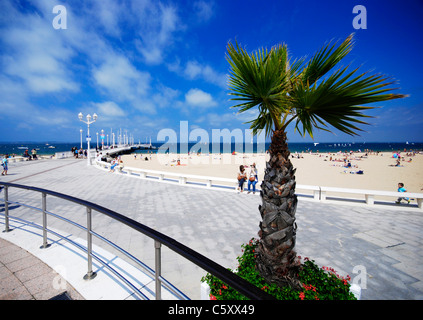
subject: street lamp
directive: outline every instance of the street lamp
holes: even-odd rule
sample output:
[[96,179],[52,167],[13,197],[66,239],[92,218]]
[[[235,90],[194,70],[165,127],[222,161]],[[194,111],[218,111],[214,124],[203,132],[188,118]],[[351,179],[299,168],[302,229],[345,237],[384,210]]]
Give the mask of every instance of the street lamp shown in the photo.
[[102,145],[101,149],[104,150],[104,131],[102,128],[101,133],[101,145]]
[[80,148],[81,150],[83,146],[82,145],[82,133],[83,131],[81,127],[80,132]]
[[89,113],[86,117],[87,121],[84,121],[83,118],[83,114],[80,112],[78,115],[80,121],[87,124],[87,136],[86,140],[87,142],[87,165],[89,165],[91,164],[90,153],[90,144],[91,138],[89,129],[90,125],[96,121],[98,116],[94,112],[92,119],[93,119],[91,122],[91,116]]

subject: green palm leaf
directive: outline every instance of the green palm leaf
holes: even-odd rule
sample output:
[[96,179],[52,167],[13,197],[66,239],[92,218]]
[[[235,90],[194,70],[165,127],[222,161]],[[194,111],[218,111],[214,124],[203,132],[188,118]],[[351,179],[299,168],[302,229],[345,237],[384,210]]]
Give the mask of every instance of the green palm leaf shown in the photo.
[[287,49],[285,45],[272,48],[269,53],[267,50],[261,49],[251,54],[249,54],[237,44],[235,46],[229,43],[228,50],[227,59],[231,67],[229,81],[230,95],[235,96],[232,100],[241,102],[233,108],[239,108],[239,112],[244,112],[254,107],[259,108],[262,119],[253,123],[253,128],[260,128],[268,131],[274,126],[279,127],[280,119],[282,113],[288,85],[286,68],[288,63],[287,58]]
[[[315,83],[312,87],[300,80],[290,93],[291,100],[296,109],[296,127],[303,136],[306,132],[313,138],[313,128],[323,129],[329,131],[328,125],[350,135],[356,135],[361,129],[354,124],[368,124],[361,119],[370,117],[361,112],[375,107],[365,107],[362,105],[366,104],[390,100],[404,97],[404,95],[398,94],[386,93],[392,90],[389,86],[395,83],[383,75],[372,75],[368,76],[367,73],[356,75],[358,68],[346,74],[348,68],[344,68],[337,71],[319,84]],[[301,123],[302,129],[299,128]]]
[[295,60],[291,65],[286,45],[275,46],[269,51],[265,49],[260,49],[250,54],[237,44],[228,44],[227,59],[230,65],[229,84],[231,99],[238,102],[233,108],[238,108],[240,113],[247,111],[255,107],[259,110],[259,117],[249,122],[254,135],[264,129],[268,136],[275,130],[285,130],[290,123],[295,121],[295,127],[303,136],[307,133],[313,137],[313,129],[331,131],[330,127],[351,135],[356,135],[362,130],[357,125],[368,124],[364,120],[369,117],[362,112],[375,107],[362,105],[401,98],[406,95],[389,93],[390,86],[395,82],[382,75],[370,75],[366,73],[358,74],[358,69],[348,71],[348,67],[341,68],[327,76],[338,63],[351,51],[353,44],[353,35],[349,35],[340,45],[330,43],[324,46],[307,62],[303,59]]

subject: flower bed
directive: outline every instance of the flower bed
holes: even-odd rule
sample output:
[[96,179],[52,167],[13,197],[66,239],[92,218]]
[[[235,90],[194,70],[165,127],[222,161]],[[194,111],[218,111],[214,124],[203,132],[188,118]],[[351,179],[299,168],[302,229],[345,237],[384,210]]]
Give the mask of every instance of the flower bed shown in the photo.
[[[255,251],[258,243],[258,239],[251,239],[249,243],[242,245],[243,250],[243,254],[237,258],[239,265],[237,269],[233,272],[258,287],[280,300],[357,300],[356,296],[351,292],[349,281],[351,280],[349,276],[345,278],[338,275],[334,269],[327,267],[318,267],[313,260],[305,258],[301,265],[298,277],[304,287],[300,290],[295,290],[289,287],[279,287],[274,284],[269,284],[259,275],[255,265]],[[210,300],[246,300],[247,298],[233,289],[211,274],[207,274],[201,281],[210,287]]]

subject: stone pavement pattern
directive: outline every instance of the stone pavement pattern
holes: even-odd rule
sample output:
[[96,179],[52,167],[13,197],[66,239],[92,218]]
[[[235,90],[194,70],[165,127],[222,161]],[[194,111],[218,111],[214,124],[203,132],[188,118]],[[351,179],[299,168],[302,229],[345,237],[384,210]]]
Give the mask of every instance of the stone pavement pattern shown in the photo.
[[[236,257],[241,254],[241,245],[257,235],[260,214],[257,208],[261,200],[257,196],[162,183],[113,173],[87,166],[86,161],[70,159],[11,164],[8,177],[2,177],[2,181],[39,187],[63,193],[90,201],[116,211],[159,231],[190,247],[225,267],[236,268]],[[323,203],[299,198],[297,213],[297,254],[315,260],[319,265],[332,267],[344,276],[348,274],[362,286],[362,299],[423,299],[423,254],[421,250],[423,243],[423,211],[415,209],[347,204],[343,202]],[[133,254],[148,265],[154,268],[154,246],[151,240],[110,219],[94,213],[93,220],[94,230]],[[162,251],[162,275],[194,300],[200,298],[200,279],[206,272],[164,247]],[[48,196],[47,205],[49,211],[62,214],[85,226],[85,209]],[[11,200],[19,199],[40,207],[40,195],[12,189],[9,194]],[[61,221],[49,218],[49,227],[68,232],[78,237],[85,238],[85,232],[70,226]],[[11,207],[10,215],[28,215],[27,211]]]
[[[68,283],[62,282],[61,277],[48,266],[40,260],[26,251],[11,243],[5,240],[0,238],[0,300],[47,300],[56,297],[65,291],[72,300],[83,300],[84,298]],[[63,289],[62,283],[67,286]]]

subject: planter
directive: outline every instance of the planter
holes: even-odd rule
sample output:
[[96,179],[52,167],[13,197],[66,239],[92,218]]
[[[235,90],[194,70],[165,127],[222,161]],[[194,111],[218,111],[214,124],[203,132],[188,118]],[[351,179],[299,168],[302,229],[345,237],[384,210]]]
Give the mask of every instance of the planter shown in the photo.
[[[201,300],[210,300],[210,288],[208,284],[204,282],[202,283],[201,284],[200,292],[201,294]],[[360,300],[361,298],[361,288],[360,286],[356,284],[352,284],[350,287],[350,292],[355,296],[357,300]]]

